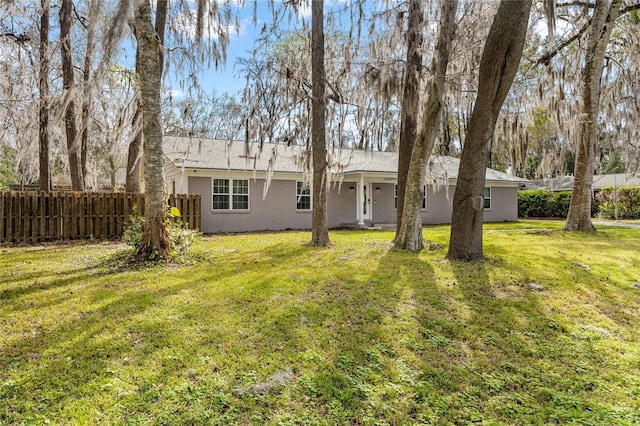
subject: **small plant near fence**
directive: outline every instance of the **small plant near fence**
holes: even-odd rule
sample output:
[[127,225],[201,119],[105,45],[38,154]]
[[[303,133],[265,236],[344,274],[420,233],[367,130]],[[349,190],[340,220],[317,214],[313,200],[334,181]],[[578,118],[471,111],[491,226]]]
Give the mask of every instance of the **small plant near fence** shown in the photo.
[[[166,227],[171,246],[170,256],[172,261],[184,264],[187,260],[188,251],[192,245],[200,235],[198,231],[190,228],[188,223],[180,220],[181,215],[180,210],[175,207],[170,207],[167,213]],[[122,240],[128,245],[135,249],[136,253],[139,250],[141,242],[145,220],[144,217],[137,215],[131,215],[127,223],[124,228]]]

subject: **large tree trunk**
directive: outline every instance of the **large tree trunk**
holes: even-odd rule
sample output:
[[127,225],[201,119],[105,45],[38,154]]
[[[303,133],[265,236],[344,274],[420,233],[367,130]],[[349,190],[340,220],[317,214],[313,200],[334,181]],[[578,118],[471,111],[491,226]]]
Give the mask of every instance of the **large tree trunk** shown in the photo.
[[324,48],[324,31],[323,27],[324,13],[324,0],[312,0],[312,33],[311,37],[312,61],[312,137],[311,143],[312,147],[313,178],[312,235],[311,245],[325,247],[331,245],[328,233],[327,202],[327,194],[329,186],[328,176],[325,129],[326,115]]
[[486,165],[490,154],[488,148],[493,136],[497,118],[517,71],[525,41],[531,4],[531,0],[502,0],[495,17],[485,44],[479,70],[478,93],[466,135],[453,202],[450,244],[447,257],[451,259],[466,260],[483,260],[482,234]]
[[598,127],[597,123],[600,99],[601,77],[603,66],[604,56],[615,21],[619,13],[622,1],[615,0],[610,4],[608,0],[597,0],[591,23],[582,77],[582,104],[579,119],[578,144],[574,170],[574,179],[568,216],[564,228],[568,231],[580,231],[595,232],[591,219],[592,187],[595,151],[598,138]]
[[401,108],[401,126],[398,145],[397,203],[396,236],[396,242],[399,236],[402,220],[407,177],[417,131],[417,124],[420,96],[420,80],[422,64],[422,47],[423,41],[422,36],[424,17],[424,5],[423,0],[409,0],[408,26],[406,35],[407,49],[402,101]]
[[403,213],[400,230],[396,237],[395,246],[400,248],[415,252],[424,248],[422,233],[422,225],[420,214],[424,195],[423,190],[427,164],[437,136],[439,132],[442,119],[442,109],[446,80],[446,73],[451,47],[456,29],[455,18],[457,7],[457,0],[442,1],[439,36],[435,50],[432,68],[434,74],[428,89],[428,97],[426,101],[419,134],[415,142],[410,160],[405,192]]
[[49,191],[51,186],[50,181],[49,154],[49,135],[48,131],[49,115],[49,24],[49,0],[41,0],[41,8],[39,58],[40,63],[39,86],[39,94],[40,98],[39,105],[39,187],[41,191]]
[[137,43],[137,47],[140,57],[140,87],[144,141],[145,197],[145,221],[140,250],[141,257],[152,260],[167,259],[169,255],[170,242],[166,230],[166,205],[164,196],[161,109],[160,97],[162,74],[161,52],[162,46],[153,25],[151,8],[149,2],[145,0],[137,0],[134,8],[135,32]]
[[[142,175],[141,170],[141,161],[143,153],[143,132],[140,124],[142,104],[139,98],[135,100],[135,110],[132,122],[133,136],[131,139],[128,150],[125,184],[125,192],[141,192],[140,180]],[[161,44],[164,45],[166,24],[168,8],[168,0],[157,0],[155,29],[160,39]],[[139,51],[136,51],[135,68],[136,66],[136,74],[140,75],[140,56]],[[162,49],[160,49],[159,54],[161,73],[164,65],[164,58]]]
[[71,22],[72,0],[62,0],[60,12],[60,28],[63,87],[65,94],[65,125],[67,146],[69,165],[72,189],[76,191],[84,191],[84,182],[82,172],[80,146],[77,129],[74,96],[72,92],[74,84],[74,72],[71,45]]

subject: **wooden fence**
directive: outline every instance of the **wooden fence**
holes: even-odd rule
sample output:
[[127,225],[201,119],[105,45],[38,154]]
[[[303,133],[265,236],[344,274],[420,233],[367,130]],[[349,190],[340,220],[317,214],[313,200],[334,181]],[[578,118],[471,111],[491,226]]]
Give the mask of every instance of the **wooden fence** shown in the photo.
[[[25,242],[30,243],[46,241],[94,238],[101,239],[118,239],[121,235],[130,215],[144,215],[144,194],[137,193],[83,192],[58,191],[54,192],[19,191],[0,192],[0,242]],[[181,213],[181,220],[186,221],[191,229],[200,229],[200,207],[201,203],[199,195],[170,195],[168,202],[169,206],[177,207]]]

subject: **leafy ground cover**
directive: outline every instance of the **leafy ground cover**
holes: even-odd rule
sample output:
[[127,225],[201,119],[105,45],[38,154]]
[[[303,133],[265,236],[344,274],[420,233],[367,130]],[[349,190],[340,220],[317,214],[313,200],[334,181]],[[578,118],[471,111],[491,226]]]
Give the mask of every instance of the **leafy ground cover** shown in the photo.
[[308,248],[308,232],[295,232],[206,237],[195,246],[197,260],[194,264],[129,268],[123,263],[128,249],[121,244],[93,243],[31,247],[0,247],[0,424],[268,424],[279,425],[370,424],[640,424],[640,230],[602,226],[596,235],[562,233],[560,222],[527,221],[486,225],[484,265],[444,261],[449,230],[448,226],[425,227],[424,236],[442,247],[415,255],[391,249],[391,231],[332,231],[332,249]]

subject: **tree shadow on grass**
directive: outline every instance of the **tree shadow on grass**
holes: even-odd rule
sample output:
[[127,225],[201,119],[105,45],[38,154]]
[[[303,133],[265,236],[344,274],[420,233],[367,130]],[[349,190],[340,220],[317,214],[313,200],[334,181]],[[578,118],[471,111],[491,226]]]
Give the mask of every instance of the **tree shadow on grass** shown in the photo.
[[[386,250],[381,256],[373,273],[368,270],[362,275],[357,269],[361,258],[348,258],[341,268],[334,268],[335,274],[304,284],[299,296],[282,305],[280,314],[266,321],[266,326],[282,330],[271,353],[277,353],[277,345],[285,345],[288,353],[298,353],[293,359],[280,361],[293,366],[298,376],[298,384],[294,393],[295,397],[310,402],[298,414],[297,421],[306,422],[319,418],[329,423],[345,424],[388,417],[386,412],[393,404],[390,400],[377,406],[375,398],[393,398],[391,393],[379,392],[376,387],[398,384],[394,364],[397,356],[396,334],[401,332],[413,337],[413,321],[416,299],[415,288],[428,289],[434,286],[434,275],[432,266],[417,256],[396,250]],[[439,305],[438,295],[429,291],[424,298]]]
[[[114,259],[110,257],[92,261],[80,268],[50,273],[48,286],[12,292],[2,310],[23,322],[27,329],[7,329],[0,354],[1,381],[10,384],[1,388],[0,419],[10,422],[76,418],[95,419],[99,412],[111,419],[138,418],[144,420],[165,418],[164,404],[177,413],[166,415],[169,423],[190,418],[191,414],[175,393],[162,391],[178,382],[190,389],[196,388],[210,366],[206,361],[212,353],[229,352],[230,360],[241,354],[229,344],[225,328],[217,323],[218,317],[228,313],[223,307],[230,305],[241,310],[240,304],[249,312],[258,292],[271,297],[278,288],[272,277],[266,277],[265,283],[243,283],[235,286],[234,278],[253,269],[282,268],[309,252],[302,246],[276,244],[265,248],[242,252],[230,251],[210,265],[200,265],[196,268],[157,266],[146,268],[113,268]],[[212,403],[210,395],[201,399],[206,403],[196,414],[202,417]]]
[[510,270],[511,277],[525,277],[530,273],[525,266],[490,256],[485,263],[450,262],[460,294],[468,312],[464,332],[459,334],[469,351],[469,362],[464,370],[467,374],[456,376],[465,382],[466,393],[457,396],[459,416],[468,416],[470,409],[478,418],[506,421],[516,418],[525,423],[578,421],[587,424],[603,424],[611,422],[618,414],[631,415],[631,411],[606,405],[597,397],[599,369],[608,362],[595,350],[594,341],[603,337],[575,328],[549,307],[547,289],[536,291],[522,281],[509,283],[501,282],[492,277],[493,269]]
[[[67,303],[64,315],[40,329],[35,326],[0,352],[0,419],[8,423],[40,421],[46,416],[60,421],[108,419],[111,423],[255,423],[282,422],[347,424],[380,421],[465,422],[472,418],[509,422],[511,413],[534,424],[538,419],[586,419],[574,410],[598,407],[586,403],[591,379],[574,372],[594,369],[601,360],[590,339],[574,340],[557,318],[539,303],[545,296],[520,287],[513,294],[492,279],[492,267],[511,268],[514,276],[526,276],[526,268],[490,258],[486,265],[442,261],[442,270],[450,265],[455,282],[439,280],[429,257],[373,246],[368,251],[351,253],[337,243],[333,250],[315,249],[296,243],[275,243],[240,251],[227,250],[211,264],[190,268],[155,268],[98,275],[85,295],[89,305]],[[257,386],[289,368],[293,373],[291,380],[270,391],[238,394],[233,389]],[[44,305],[26,312],[13,311],[11,315],[52,315],[55,305]],[[88,273],[77,276],[82,283],[93,281]],[[564,379],[560,366],[566,366],[569,377]]]

